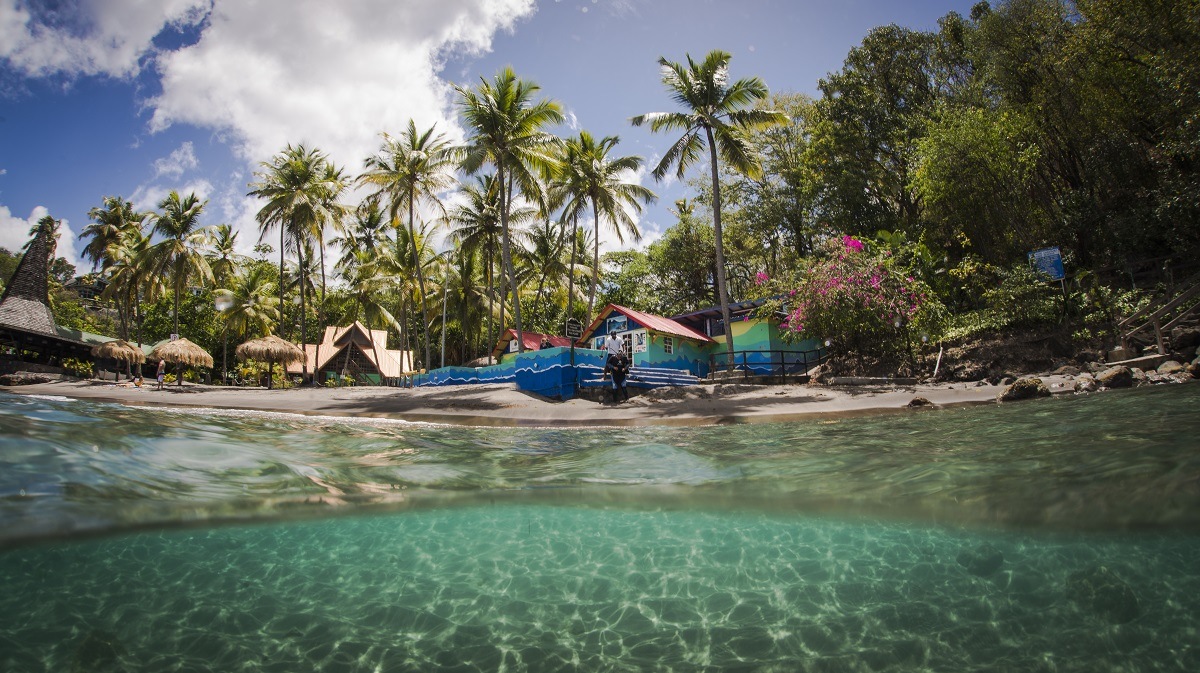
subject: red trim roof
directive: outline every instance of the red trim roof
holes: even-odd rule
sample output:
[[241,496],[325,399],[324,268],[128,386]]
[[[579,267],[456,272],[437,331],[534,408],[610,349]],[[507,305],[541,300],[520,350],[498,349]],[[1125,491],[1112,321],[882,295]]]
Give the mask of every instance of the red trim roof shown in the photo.
[[661,333],[691,339],[705,343],[713,343],[711,338],[672,319],[642,312],[614,304],[608,304],[597,314],[597,318],[587,328],[578,343],[585,343],[608,316],[613,312],[619,313],[647,329]]
[[[548,338],[552,347],[568,347],[572,344],[570,338],[526,331],[522,333],[525,350],[537,350],[544,338]],[[507,346],[516,336],[516,329],[510,328],[501,334],[496,346],[492,351],[494,358],[507,351]]]

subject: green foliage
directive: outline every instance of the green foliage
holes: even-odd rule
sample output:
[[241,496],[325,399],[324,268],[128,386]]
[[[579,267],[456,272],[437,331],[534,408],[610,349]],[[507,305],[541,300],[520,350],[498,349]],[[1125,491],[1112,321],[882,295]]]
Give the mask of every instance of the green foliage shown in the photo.
[[939,333],[944,316],[944,309],[925,283],[909,275],[890,255],[868,253],[861,241],[848,236],[828,244],[825,257],[813,261],[786,300],[788,314],[782,327],[796,338],[829,338],[833,349],[873,355],[903,352],[913,332]]
[[616,304],[637,310],[655,312],[660,310],[654,285],[656,271],[652,267],[649,256],[641,251],[631,250],[610,252],[604,255],[601,266],[604,271],[602,276],[600,297],[598,308],[610,303]]
[[80,378],[89,378],[93,376],[93,363],[89,361],[72,358],[64,358],[61,363],[63,369],[70,375]]

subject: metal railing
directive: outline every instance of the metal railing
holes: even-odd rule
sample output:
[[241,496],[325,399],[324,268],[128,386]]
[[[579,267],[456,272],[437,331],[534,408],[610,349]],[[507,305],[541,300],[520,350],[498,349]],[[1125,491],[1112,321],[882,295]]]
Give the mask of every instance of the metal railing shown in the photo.
[[[824,348],[800,351],[772,350],[757,350],[737,351],[733,353],[733,371],[741,373],[743,378],[760,377],[779,377],[785,380],[790,376],[798,377],[807,375],[811,368],[821,363],[828,356]],[[712,354],[709,359],[709,379],[723,372],[729,371],[730,357],[728,353]]]

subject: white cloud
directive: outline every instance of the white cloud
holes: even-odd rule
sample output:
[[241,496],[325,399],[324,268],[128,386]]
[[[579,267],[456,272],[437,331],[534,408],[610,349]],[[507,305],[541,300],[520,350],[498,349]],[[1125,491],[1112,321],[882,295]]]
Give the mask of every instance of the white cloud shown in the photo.
[[[208,200],[216,191],[210,181],[200,178],[181,185],[164,185],[156,183],[140,185],[129,198],[136,210],[145,212],[159,209],[159,203],[169,195],[170,191],[175,190],[183,197],[193,193],[202,201]],[[210,215],[212,204],[210,203],[206,208],[206,212],[203,216],[203,221],[207,223],[211,222],[215,219]]]
[[102,0],[59,3],[59,7],[41,5],[35,12],[18,0],[0,0],[0,58],[28,76],[43,76],[60,73],[72,76],[84,75],[133,76],[139,71],[141,58],[153,50],[152,40],[165,26],[197,24],[210,6],[208,0]]
[[534,0],[426,0],[419,2],[376,1],[332,4],[324,0],[280,0],[252,3],[217,0],[199,42],[159,57],[157,64],[162,83],[162,94],[150,101],[152,131],[185,122],[227,133],[242,157],[254,163],[266,160],[292,142],[318,147],[355,172],[365,157],[378,148],[382,131],[399,132],[411,117],[421,129],[434,124],[454,138],[459,137],[451,85],[439,77],[444,57],[448,52],[482,53],[490,48],[493,35],[534,10]]
[[181,177],[184,172],[198,167],[199,163],[194,152],[194,147],[192,141],[186,141],[167,157],[160,158],[153,163],[156,178],[164,176],[175,178]]
[[[34,208],[28,218],[23,218],[13,215],[7,206],[0,205],[0,246],[14,253],[20,252],[30,239],[30,230],[40,219],[48,214],[48,210],[43,206],[38,206]],[[63,219],[55,256],[64,258],[76,267],[80,266],[75,246],[75,234],[71,229],[68,221]]]

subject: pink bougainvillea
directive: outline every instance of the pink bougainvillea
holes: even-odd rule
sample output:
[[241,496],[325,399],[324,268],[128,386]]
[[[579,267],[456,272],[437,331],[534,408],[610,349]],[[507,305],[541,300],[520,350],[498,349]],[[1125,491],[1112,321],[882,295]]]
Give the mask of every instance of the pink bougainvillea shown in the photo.
[[925,285],[897,267],[891,256],[865,254],[862,241],[844,235],[826,257],[813,261],[797,287],[788,294],[785,329],[800,338],[833,339],[844,347],[861,351],[881,351],[892,350],[905,343],[894,328],[897,320],[905,330],[917,327],[926,317],[928,291]]
[[770,280],[770,276],[765,272],[761,271],[755,274],[755,283],[757,286],[761,286],[765,284]]

